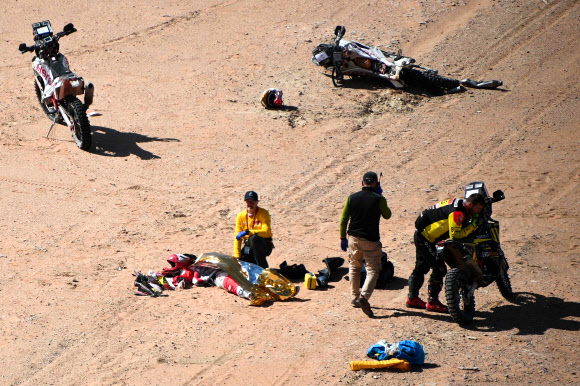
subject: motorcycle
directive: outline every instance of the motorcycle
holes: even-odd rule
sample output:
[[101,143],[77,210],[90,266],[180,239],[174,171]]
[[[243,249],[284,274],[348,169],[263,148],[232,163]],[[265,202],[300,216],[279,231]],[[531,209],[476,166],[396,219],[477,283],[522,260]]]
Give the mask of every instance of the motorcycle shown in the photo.
[[332,67],[332,80],[335,87],[339,87],[344,85],[345,76],[354,77],[366,77],[383,79],[387,81],[396,89],[402,89],[408,83],[430,88],[441,89],[449,93],[465,91],[464,86],[479,88],[496,88],[503,83],[497,80],[482,82],[466,79],[461,81],[439,75],[437,70],[428,68],[417,64],[415,59],[402,55],[401,49],[397,53],[384,51],[374,46],[369,46],[353,41],[343,39],[347,29],[343,26],[337,26],[334,31],[335,37],[334,42],[330,44],[323,43],[318,45],[313,51],[311,60],[314,64],[327,68]]
[[[35,44],[31,47],[22,42],[19,46],[20,53],[35,52],[32,63],[35,79],[34,87],[38,101],[43,111],[52,122],[47,137],[56,123],[68,126],[77,146],[83,150],[88,150],[91,145],[91,127],[85,110],[92,104],[94,91],[94,87],[92,83],[85,84],[84,79],[70,70],[68,60],[59,50],[59,39],[77,31],[72,23],[65,25],[62,32],[54,34],[49,20],[32,24]],[[76,96],[84,94],[84,104]]]
[[475,193],[482,194],[486,200],[479,220],[475,220],[480,224],[475,232],[467,238],[460,241],[454,240],[444,240],[438,243],[437,252],[451,268],[446,275],[445,284],[445,295],[450,314],[455,322],[461,324],[469,324],[473,320],[475,313],[475,290],[496,283],[501,295],[508,300],[514,297],[508,272],[510,266],[500,245],[499,230],[499,221],[492,219],[492,204],[504,200],[506,195],[500,190],[495,191],[490,198],[485,185],[482,181],[476,181],[467,185],[465,189],[465,197]]

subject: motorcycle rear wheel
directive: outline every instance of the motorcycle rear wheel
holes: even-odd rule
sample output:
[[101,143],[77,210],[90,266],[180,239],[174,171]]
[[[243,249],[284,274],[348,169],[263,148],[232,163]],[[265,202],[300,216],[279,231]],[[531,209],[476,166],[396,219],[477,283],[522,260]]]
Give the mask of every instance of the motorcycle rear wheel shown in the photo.
[[74,127],[71,131],[74,141],[81,150],[89,150],[92,142],[91,131],[91,127],[86,113],[86,109],[83,103],[78,98],[74,97],[67,101],[67,110],[73,120]]
[[422,71],[415,69],[409,69],[406,73],[406,80],[415,85],[420,86],[433,87],[447,89],[453,89],[460,86],[460,81],[455,79],[450,78],[438,75],[433,72],[429,71]]
[[497,285],[500,292],[503,297],[507,300],[511,300],[514,296],[509,275],[506,271],[502,270],[498,276],[496,280]]
[[472,322],[475,314],[475,298],[467,299],[467,291],[465,283],[461,279],[461,272],[456,268],[452,268],[447,274],[445,282],[445,295],[450,314],[455,322],[459,324],[468,324]]

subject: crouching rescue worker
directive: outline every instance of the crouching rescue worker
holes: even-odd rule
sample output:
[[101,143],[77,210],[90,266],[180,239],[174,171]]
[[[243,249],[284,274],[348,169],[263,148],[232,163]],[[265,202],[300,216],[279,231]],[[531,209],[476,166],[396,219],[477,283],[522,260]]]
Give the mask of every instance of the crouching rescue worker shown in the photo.
[[[485,203],[483,195],[473,194],[466,199],[452,199],[440,202],[426,209],[420,214],[415,223],[414,241],[416,249],[416,260],[415,267],[409,278],[409,293],[406,302],[406,307],[424,309],[436,312],[448,313],[448,307],[442,304],[438,298],[442,288],[444,278],[447,272],[446,264],[436,251],[436,243],[449,238],[456,239],[463,239],[477,229],[477,224],[473,221],[468,224],[469,220],[475,215],[481,213]],[[428,301],[426,304],[419,296],[419,292],[424,282],[424,276],[430,269],[432,270],[428,284]]]
[[[341,250],[348,251],[349,263],[349,278],[352,298],[351,302],[352,306],[359,308],[369,317],[373,317],[374,315],[368,300],[373,292],[380,272],[380,264],[382,253],[382,245],[380,241],[379,224],[381,216],[387,220],[392,216],[386,200],[382,195],[382,191],[376,172],[366,172],[363,177],[361,191],[351,194],[347,199],[343,209],[340,226]],[[360,285],[362,262],[364,258],[366,265],[367,275],[361,291]]]
[[245,193],[244,200],[247,208],[237,215],[235,229],[234,252],[233,256],[244,261],[255,264],[263,268],[269,267],[266,257],[270,255],[274,246],[272,240],[271,221],[269,212],[265,209],[258,206],[259,201],[258,194],[254,191],[249,191]]

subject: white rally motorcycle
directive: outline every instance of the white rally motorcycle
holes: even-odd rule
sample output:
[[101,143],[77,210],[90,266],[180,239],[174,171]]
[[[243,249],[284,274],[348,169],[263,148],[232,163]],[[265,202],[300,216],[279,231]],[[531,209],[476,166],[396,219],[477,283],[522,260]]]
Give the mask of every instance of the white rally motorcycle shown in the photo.
[[337,26],[334,32],[336,36],[332,44],[319,44],[313,51],[313,56],[310,60],[315,64],[327,68],[332,66],[332,76],[333,84],[337,87],[344,85],[345,76],[379,78],[388,81],[394,88],[402,89],[407,82],[422,87],[441,89],[448,93],[464,91],[464,86],[479,88],[495,88],[502,85],[502,81],[477,82],[467,79],[461,81],[439,75],[437,70],[432,69],[415,64],[415,59],[401,55],[401,50],[397,53],[384,51],[374,46],[369,46],[353,41],[342,39],[346,31],[345,26]]
[[[91,104],[93,99],[94,87],[92,83],[85,84],[83,78],[77,75],[70,70],[68,61],[64,55],[59,52],[59,39],[77,31],[71,22],[64,26],[63,31],[54,34],[49,20],[32,24],[35,45],[29,47],[24,43],[19,44],[19,51],[23,54],[27,52],[35,52],[32,62],[35,78],[35,89],[38,100],[42,109],[52,122],[47,137],[55,123],[59,123],[68,126],[78,147],[83,150],[88,150],[91,145],[91,127],[86,112],[87,107]],[[84,104],[76,97],[84,93]]]

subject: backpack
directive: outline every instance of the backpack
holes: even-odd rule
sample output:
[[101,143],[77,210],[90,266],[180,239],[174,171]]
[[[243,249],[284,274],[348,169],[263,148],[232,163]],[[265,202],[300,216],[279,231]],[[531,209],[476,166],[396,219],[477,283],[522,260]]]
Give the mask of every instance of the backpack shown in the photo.
[[[387,253],[383,251],[381,256],[379,276],[375,288],[384,289],[388,283],[392,281],[394,277],[394,267],[393,263],[388,260]],[[362,286],[366,278],[366,264],[363,259],[363,265],[361,271],[361,277],[360,282]]]

